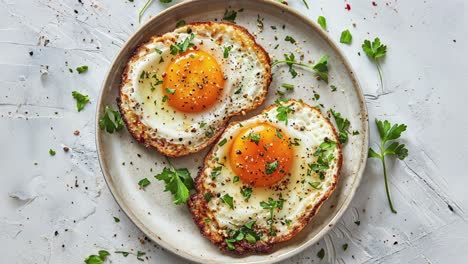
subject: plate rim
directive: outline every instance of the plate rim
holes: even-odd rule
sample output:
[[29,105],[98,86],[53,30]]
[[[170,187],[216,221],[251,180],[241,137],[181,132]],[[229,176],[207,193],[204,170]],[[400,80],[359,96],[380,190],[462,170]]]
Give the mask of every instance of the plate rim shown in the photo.
[[[355,90],[358,96],[360,108],[362,126],[364,130],[361,150],[362,154],[360,158],[359,167],[349,193],[335,215],[326,227],[321,229],[315,236],[302,244],[272,259],[265,255],[264,259],[246,262],[241,257],[238,263],[254,264],[267,263],[275,263],[293,256],[301,252],[319,240],[334,227],[334,226],[341,218],[353,199],[362,179],[364,171],[366,166],[369,142],[369,126],[368,113],[364,96],[360,83],[348,59],[334,41],[310,19],[291,7],[271,0],[237,0],[232,2],[241,2],[245,1],[276,6],[276,7],[297,17],[313,29],[334,51],[343,63],[345,68],[350,76]],[[133,33],[119,50],[111,63],[101,86],[96,106],[95,119],[95,142],[100,168],[103,176],[112,196],[122,211],[135,226],[157,244],[177,256],[193,262],[202,263],[200,257],[191,254],[180,250],[162,239],[156,239],[155,234],[145,227],[143,223],[132,212],[119,194],[106,165],[103,156],[103,147],[100,141],[103,133],[99,126],[99,118],[104,106],[103,102],[105,87],[111,82],[109,77],[111,72],[115,66],[117,61],[130,44],[147,26],[150,22],[187,5],[198,2],[202,2],[205,0],[187,0],[176,4],[160,12],[151,18],[142,25]]]

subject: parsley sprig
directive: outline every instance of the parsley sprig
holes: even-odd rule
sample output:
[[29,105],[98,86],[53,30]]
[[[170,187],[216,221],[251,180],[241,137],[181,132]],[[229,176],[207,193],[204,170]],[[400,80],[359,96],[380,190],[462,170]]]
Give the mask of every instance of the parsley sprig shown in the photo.
[[265,209],[269,210],[270,216],[267,222],[270,226],[269,234],[273,236],[274,235],[276,235],[276,232],[273,227],[274,217],[274,210],[277,209],[282,209],[284,202],[284,200],[280,195],[279,200],[274,200],[274,199],[270,197],[268,198],[268,202],[262,201],[260,202],[260,206],[264,209]]
[[87,257],[84,261],[87,264],[100,264],[104,263],[107,258],[110,254],[108,251],[104,250],[100,250],[98,253],[98,255],[91,255]]
[[277,113],[276,118],[280,121],[284,121],[287,126],[288,122],[288,114],[293,112],[294,111],[291,104],[287,105],[282,104],[289,101],[285,98],[278,98],[275,102],[277,106]]
[[78,112],[79,112],[84,109],[84,106],[89,102],[89,98],[88,95],[86,95],[82,94],[77,91],[72,91],[72,95],[74,99],[75,99],[77,104],[77,108]]
[[194,46],[194,44],[190,42],[194,39],[195,36],[192,32],[189,37],[187,37],[184,41],[174,44],[173,43],[170,47],[170,52],[172,55],[176,55],[177,53],[181,54],[185,52],[189,48],[193,46]]
[[404,124],[391,124],[388,120],[383,121],[375,119],[378,129],[381,141],[379,148],[380,150],[380,155],[370,147],[368,157],[371,158],[376,158],[381,160],[384,174],[385,187],[388,200],[390,208],[393,213],[397,213],[393,205],[391,198],[388,182],[386,169],[385,156],[395,156],[401,160],[405,159],[408,155],[408,150],[403,143],[401,144],[395,140],[399,138],[404,131],[406,131],[407,126]]
[[271,65],[271,67],[284,63],[284,64],[288,65],[290,74],[291,74],[294,79],[297,75],[297,73],[293,67],[293,65],[296,65],[304,67],[313,70],[320,78],[322,80],[328,83],[328,57],[327,55],[323,55],[318,62],[314,65],[302,63],[295,60],[295,55],[292,53],[288,54],[284,54],[284,60],[278,60],[274,61]]
[[363,44],[362,43],[362,48],[363,50],[366,54],[376,65],[378,72],[381,85],[382,91],[384,91],[384,87],[383,83],[382,72],[380,63],[379,58],[381,58],[385,56],[387,51],[387,46],[382,44],[381,43],[379,38],[375,38],[373,42],[371,44],[370,40],[365,40]]
[[341,113],[338,112],[331,109],[330,108],[330,113],[331,113],[334,119],[337,126],[339,132],[338,136],[340,141],[340,143],[346,143],[348,139],[349,129],[350,125],[350,121],[347,119],[341,116]]
[[259,234],[253,230],[253,226],[255,225],[256,220],[253,220],[248,222],[242,226],[237,230],[231,230],[229,233],[229,238],[225,239],[226,244],[228,248],[228,249],[232,250],[236,249],[234,244],[240,241],[245,240],[250,243],[253,244],[259,240],[260,240],[261,236],[261,234]]
[[313,154],[316,158],[315,162],[308,165],[309,169],[307,173],[309,176],[313,170],[314,171],[319,174],[319,178],[322,180],[325,179],[325,171],[330,168],[330,167],[329,163],[335,158],[333,154],[333,149],[337,146],[337,142],[335,142],[327,138],[325,138],[324,142],[321,143],[317,149]]
[[121,130],[123,127],[123,122],[121,117],[118,111],[114,110],[110,107],[106,105],[105,110],[105,111],[102,117],[101,117],[99,121],[99,125],[102,130],[106,130],[109,133],[113,133],[113,132]]
[[165,167],[160,174],[155,175],[156,179],[164,181],[166,185],[164,192],[170,191],[174,196],[173,202],[177,205],[181,204],[186,203],[189,197],[189,193],[194,187],[193,180],[187,168],[180,169],[176,169],[172,164],[168,158],[165,158],[170,166],[169,168]]

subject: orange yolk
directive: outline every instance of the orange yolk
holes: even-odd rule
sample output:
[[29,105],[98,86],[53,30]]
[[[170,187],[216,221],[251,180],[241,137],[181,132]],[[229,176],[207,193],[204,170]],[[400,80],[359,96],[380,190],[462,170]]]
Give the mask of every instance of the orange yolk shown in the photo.
[[224,76],[221,68],[213,56],[203,51],[197,50],[190,50],[175,58],[166,69],[166,73],[163,79],[163,94],[167,96],[169,105],[178,110],[184,112],[194,113],[203,111],[209,108],[215,104],[224,87]]
[[262,124],[244,128],[239,135],[234,138],[231,148],[229,157],[231,167],[243,182],[256,187],[262,187],[271,186],[285,177],[289,172],[294,154],[289,143],[289,138],[277,128],[268,124]]

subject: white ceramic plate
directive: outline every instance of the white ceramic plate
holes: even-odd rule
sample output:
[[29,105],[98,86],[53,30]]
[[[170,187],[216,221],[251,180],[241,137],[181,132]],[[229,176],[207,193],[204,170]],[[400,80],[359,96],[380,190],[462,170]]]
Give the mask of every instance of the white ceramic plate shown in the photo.
[[[351,130],[357,130],[360,134],[356,136],[350,135],[349,141],[344,147],[344,162],[341,176],[337,188],[308,226],[294,238],[289,241],[276,246],[270,254],[239,256],[222,253],[204,237],[200,233],[185,205],[174,206],[170,193],[165,192],[163,183],[155,180],[153,176],[164,168],[164,157],[153,149],[146,148],[135,141],[125,129],[119,133],[109,134],[103,131],[96,125],[96,139],[98,154],[103,173],[108,185],[116,200],[128,216],[146,235],[165,248],[189,260],[204,263],[269,263],[287,258],[299,252],[318,240],[332,228],[349,204],[359,183],[366,161],[368,145],[368,129],[367,114],[361,90],[348,63],[336,46],[321,29],[294,10],[270,0],[193,0],[178,4],[154,17],[137,31],[128,41],[117,56],[110,69],[102,89],[97,110],[97,122],[106,104],[116,106],[121,73],[136,47],[154,35],[172,31],[179,20],[194,21],[219,21],[227,8],[236,10],[243,9],[237,16],[236,23],[245,27],[257,37],[257,42],[265,48],[272,58],[283,58],[284,53],[294,52],[299,59],[301,50],[305,61],[316,61],[324,54],[329,55],[330,83],[339,88],[336,92],[331,92],[330,86],[323,82],[316,80],[312,72],[298,68],[299,76],[292,80],[286,66],[272,68],[274,74],[267,100],[259,109],[249,113],[247,117],[258,113],[265,107],[273,103],[278,96],[275,92],[281,83],[293,83],[296,87],[293,93],[288,93],[286,97],[300,99],[311,105],[324,104],[323,112],[331,108],[340,112],[351,121]],[[195,177],[208,148],[198,153],[173,160],[175,167],[187,167]],[[137,184],[139,180],[146,177],[152,182],[144,191],[139,189]],[[284,40],[286,35],[292,36],[299,44],[294,45]],[[260,33],[257,23],[258,15],[263,20],[264,30]],[[315,102],[313,90],[320,95],[320,99]],[[276,31],[270,27],[276,25]],[[278,49],[273,48],[279,43]]]

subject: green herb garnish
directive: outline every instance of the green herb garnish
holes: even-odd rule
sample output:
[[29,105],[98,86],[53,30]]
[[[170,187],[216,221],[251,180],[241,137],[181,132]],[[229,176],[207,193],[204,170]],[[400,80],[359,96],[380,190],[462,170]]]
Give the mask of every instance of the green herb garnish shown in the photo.
[[326,30],[327,26],[326,18],[322,16],[319,16],[317,20],[317,22],[321,27],[324,30]]
[[362,43],[362,48],[363,50],[370,59],[376,64],[382,89],[382,91],[384,91],[384,87],[383,83],[382,72],[380,64],[379,59],[380,58],[384,57],[386,55],[387,49],[386,45],[381,44],[380,39],[376,37],[372,43],[368,40],[365,40],[363,44]]
[[240,180],[239,176],[235,176],[234,178],[233,176],[233,183],[235,183],[239,181]]
[[105,106],[105,111],[102,117],[100,118],[99,123],[100,129],[105,130],[109,133],[113,133],[113,132],[121,130],[123,127],[123,122],[119,112],[114,110],[108,106]]
[[120,219],[116,217],[113,217],[114,221],[117,223],[121,222],[120,221]]
[[317,257],[321,259],[323,259],[325,255],[325,252],[323,248],[321,248],[317,254]]
[[[140,23],[141,22],[141,18],[143,14],[152,2],[154,0],[147,0],[147,1],[143,7],[140,11],[138,15],[138,19]],[[171,0],[160,0],[161,3],[170,3],[173,1]]]
[[349,30],[347,29],[345,30],[341,33],[340,39],[340,43],[349,44],[350,44],[352,40],[352,36]]
[[170,46],[170,52],[172,55],[181,54],[187,51],[187,49],[193,46],[194,46],[194,44],[190,42],[194,39],[195,36],[192,32],[189,37],[185,38],[185,40],[181,42],[179,42]]
[[224,48],[223,56],[224,58],[228,58],[229,56],[229,54],[232,48],[232,46],[228,46]]
[[84,65],[82,66],[80,66],[76,68],[76,69],[79,74],[84,73],[88,71],[88,66]]
[[73,98],[75,99],[77,104],[77,108],[78,112],[79,112],[84,109],[84,106],[89,102],[89,98],[88,95],[84,95],[76,91],[73,91],[72,94]]
[[269,211],[270,213],[270,217],[267,221],[267,222],[270,226],[270,232],[269,230],[270,235],[276,235],[276,233],[274,229],[273,230],[274,214],[274,210],[277,209],[282,209],[284,201],[281,196],[280,196],[279,200],[274,200],[270,197],[269,199],[268,197],[268,202],[261,201],[260,204],[260,206],[264,209],[270,210]]
[[188,200],[189,196],[189,192],[194,188],[192,176],[191,178],[190,173],[186,168],[180,169],[175,169],[171,162],[167,158],[167,161],[170,166],[169,168],[165,167],[160,174],[155,175],[156,179],[164,181],[166,185],[164,192],[170,191],[174,197],[173,201],[176,205],[184,203]]
[[222,146],[226,144],[227,143],[227,139],[225,138],[223,138],[218,144],[218,146]]
[[232,10],[226,9],[224,14],[222,20],[228,21],[235,24],[235,20],[237,16],[237,12],[234,10]]
[[87,257],[84,261],[87,264],[102,264],[110,254],[108,251],[104,250],[100,250],[98,253],[98,255],[91,255]]
[[150,180],[149,182],[148,178],[145,178],[141,179],[138,183],[138,184],[140,187],[142,189],[150,184]]
[[406,131],[407,126],[404,124],[396,124],[392,125],[388,120],[382,121],[376,119],[376,123],[378,128],[379,133],[381,142],[379,147],[380,151],[380,155],[370,147],[368,157],[371,158],[376,158],[381,160],[383,169],[385,185],[386,193],[390,208],[393,213],[398,213],[394,208],[391,198],[387,176],[385,158],[387,156],[396,156],[398,159],[403,160],[408,156],[408,150],[403,143],[401,144],[395,140],[399,138],[404,131]]
[[49,155],[51,156],[55,156],[56,155],[56,151],[52,149],[49,149]]
[[177,22],[175,27],[178,28],[186,25],[186,21],[185,20],[181,20]]
[[220,198],[224,204],[225,203],[228,204],[231,209],[234,209],[234,204],[233,197],[228,194],[226,194],[224,195]]
[[241,188],[240,192],[243,196],[245,201],[248,201],[251,196],[253,190],[251,189],[253,188],[248,187],[246,188]]
[[266,165],[266,173],[267,175],[271,174],[275,171],[277,170],[279,162],[276,160],[272,162],[267,162]]
[[234,244],[240,241],[245,240],[249,243],[253,244],[261,239],[261,234],[256,233],[253,229],[254,223],[255,225],[256,220],[253,220],[246,223],[237,230],[231,230],[229,233],[229,238],[226,238],[225,241],[227,246],[229,250],[234,250],[235,248]]
[[340,143],[346,143],[348,139],[348,135],[349,131],[348,132],[350,125],[350,121],[347,119],[343,117],[342,117],[340,113],[330,109],[330,111],[336,123],[339,133],[338,138],[339,136]]
[[271,65],[271,67],[273,67],[279,64],[284,63],[288,65],[289,67],[289,71],[294,79],[297,75],[297,72],[294,70],[292,66],[295,65],[301,66],[312,70],[324,81],[328,84],[328,56],[326,55],[322,56],[318,62],[314,65],[311,65],[295,61],[295,55],[292,53],[288,54],[284,54],[285,60],[278,60],[274,61]]
[[296,40],[292,37],[288,35],[288,36],[285,37],[285,41],[287,41],[293,44],[297,43],[296,42]]
[[292,105],[290,104],[285,106],[284,104],[283,106],[283,102],[287,102],[288,100],[283,98],[283,99],[280,98],[275,101],[275,102],[277,106],[277,113],[276,118],[280,121],[285,121],[286,125],[288,124],[288,114],[293,112]]

